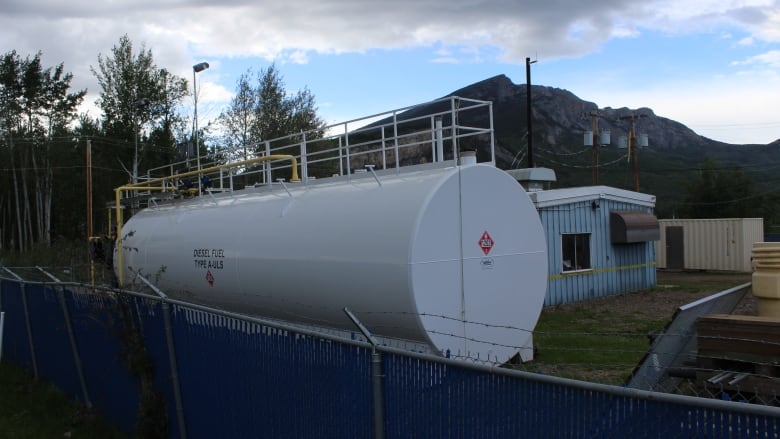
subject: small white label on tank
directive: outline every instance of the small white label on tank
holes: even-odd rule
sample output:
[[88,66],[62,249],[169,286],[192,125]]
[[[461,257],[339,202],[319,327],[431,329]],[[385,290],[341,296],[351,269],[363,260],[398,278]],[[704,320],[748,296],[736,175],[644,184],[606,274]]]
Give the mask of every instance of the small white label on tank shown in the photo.
[[483,270],[492,270],[494,266],[494,259],[489,257],[485,257],[487,258],[482,258],[480,262],[480,265]]

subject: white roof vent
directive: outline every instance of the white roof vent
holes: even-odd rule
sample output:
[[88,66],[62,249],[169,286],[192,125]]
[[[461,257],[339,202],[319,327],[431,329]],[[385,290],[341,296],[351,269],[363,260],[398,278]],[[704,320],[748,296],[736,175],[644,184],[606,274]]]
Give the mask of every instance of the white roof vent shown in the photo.
[[557,181],[555,173],[552,169],[546,168],[526,168],[520,169],[507,170],[506,172],[514,178],[529,192],[544,190],[546,183],[549,187],[549,183]]
[[476,151],[470,150],[462,150],[460,153],[460,165],[465,167],[466,166],[471,166],[477,164]]

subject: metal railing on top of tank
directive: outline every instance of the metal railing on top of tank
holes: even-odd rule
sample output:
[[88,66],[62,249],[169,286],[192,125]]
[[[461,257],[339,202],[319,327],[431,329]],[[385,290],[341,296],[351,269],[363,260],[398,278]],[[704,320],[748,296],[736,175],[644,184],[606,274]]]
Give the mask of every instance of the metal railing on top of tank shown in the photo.
[[[400,108],[327,126],[318,130],[305,131],[234,148],[222,148],[201,156],[199,176],[211,185],[212,190],[221,191],[232,190],[237,186],[245,187],[271,184],[281,179],[291,180],[291,163],[270,161],[249,165],[241,164],[255,158],[289,154],[300,162],[300,183],[305,184],[315,179],[336,176],[350,176],[371,164],[377,171],[393,169],[400,173],[402,167],[422,163],[451,161],[457,158],[459,148],[477,149],[489,153],[489,162],[495,163],[495,153],[492,102],[452,96],[421,104]],[[199,169],[193,159],[184,160],[148,170],[146,178],[151,180]]]

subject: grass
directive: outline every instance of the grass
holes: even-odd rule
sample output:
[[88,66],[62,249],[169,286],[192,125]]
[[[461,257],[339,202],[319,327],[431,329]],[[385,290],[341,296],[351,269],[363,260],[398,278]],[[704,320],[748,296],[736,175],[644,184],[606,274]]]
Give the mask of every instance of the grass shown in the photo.
[[33,438],[126,438],[129,437],[90,410],[75,404],[52,384],[34,380],[32,376],[17,367],[0,361],[0,436],[7,439],[22,438],[26,439]]
[[[0,251],[0,266],[12,268],[15,273],[27,280],[48,281],[52,280],[34,267],[42,267],[62,281],[72,281],[89,282],[91,278],[87,242],[80,240],[60,240],[53,243],[50,247],[43,244],[36,245],[33,249],[24,252]],[[102,261],[95,261],[94,270],[96,280],[100,283],[110,283],[110,274]]]
[[618,313],[610,310],[590,310],[583,305],[564,310],[546,309],[541,315],[534,334],[534,342],[536,349],[535,361],[528,366],[534,371],[571,378],[611,384],[623,384],[633,369],[646,352],[649,344],[648,334],[662,330],[666,322],[661,320],[647,320],[635,315]]
[[69,266],[75,264],[84,264],[87,260],[87,242],[75,240],[60,240],[55,242],[50,247],[43,244],[38,244],[34,248],[24,252],[18,252],[8,251],[0,252],[0,265],[20,267],[21,266],[40,266],[44,267],[59,266]]
[[535,357],[533,361],[517,367],[525,370],[587,381],[618,385],[624,384],[648,350],[652,335],[661,332],[671,320],[677,307],[704,297],[733,287],[750,280],[749,274],[708,272],[704,273],[658,273],[658,285],[647,290],[596,299],[591,301],[544,308],[534,332]]

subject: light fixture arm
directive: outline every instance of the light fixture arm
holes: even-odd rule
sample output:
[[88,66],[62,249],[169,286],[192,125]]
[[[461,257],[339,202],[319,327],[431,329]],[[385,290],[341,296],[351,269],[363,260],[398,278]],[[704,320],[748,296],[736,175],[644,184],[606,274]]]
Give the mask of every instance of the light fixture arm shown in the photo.
[[[205,70],[209,68],[209,64],[206,62],[200,62],[200,63],[193,65],[193,83],[194,107],[193,136],[195,141],[195,145],[197,160],[197,168],[200,172],[201,167],[199,143],[198,122],[197,106],[198,102],[197,83],[197,73]],[[198,179],[199,194],[201,191],[201,179],[199,174]]]

